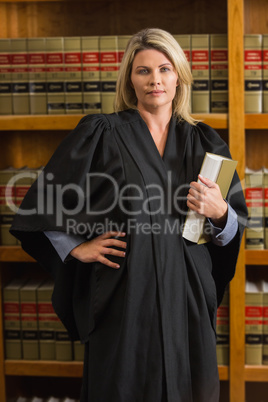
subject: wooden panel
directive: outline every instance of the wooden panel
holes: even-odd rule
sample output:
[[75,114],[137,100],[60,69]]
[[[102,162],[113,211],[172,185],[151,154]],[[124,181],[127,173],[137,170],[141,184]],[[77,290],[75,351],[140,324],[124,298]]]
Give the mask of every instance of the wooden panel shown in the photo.
[[5,375],[26,376],[42,376],[55,377],[82,377],[83,367],[83,362],[68,362],[46,361],[38,361],[6,360],[5,363]]
[[264,131],[265,130],[247,130],[246,135],[246,165],[250,168],[255,169],[259,169],[263,166],[268,167],[268,130]]
[[[229,66],[229,145],[233,158],[239,161],[237,170],[241,179],[244,179],[245,159],[245,144],[244,121],[244,85],[243,62],[244,57],[243,52],[244,21],[243,8],[243,0],[228,0],[228,32]],[[243,241],[237,264],[235,277],[232,281],[230,287],[230,369],[229,373],[230,389],[230,402],[245,401],[244,376],[244,362],[245,346],[244,335],[245,331],[244,324],[244,314],[245,296],[244,292],[245,276],[244,242]]]
[[267,0],[244,0],[244,7],[245,13],[244,11],[245,21],[245,33],[254,34],[267,34],[268,18],[268,4]]
[[248,129],[268,129],[268,114],[264,113],[262,114],[245,114],[245,128]]
[[267,265],[268,267],[268,250],[245,250],[245,259],[246,265]]
[[262,366],[264,365],[256,366],[252,366],[246,365],[245,368],[245,379],[246,381],[257,382],[268,382],[268,366]]
[[[33,2],[15,2],[5,3],[3,10],[5,9],[5,21],[12,21],[12,24],[6,24],[1,30],[2,37],[15,37],[89,35],[132,34],[148,26],[155,26],[168,30],[172,33],[227,33],[227,11],[225,2],[218,3],[213,0],[197,0],[189,2],[183,2],[183,13],[182,9],[182,2],[175,0],[165,2],[158,0],[136,0],[130,12],[129,3],[122,0],[116,0],[96,1],[84,1]],[[216,18],[211,18],[213,14]]]

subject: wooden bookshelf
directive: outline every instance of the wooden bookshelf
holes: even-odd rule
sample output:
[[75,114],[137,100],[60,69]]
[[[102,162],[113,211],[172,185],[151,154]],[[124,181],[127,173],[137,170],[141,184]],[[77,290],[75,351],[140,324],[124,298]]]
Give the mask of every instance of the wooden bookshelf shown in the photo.
[[82,377],[83,371],[83,362],[69,362],[47,361],[37,361],[9,360],[5,360],[4,365],[5,374],[13,376],[37,376],[60,377]]
[[245,250],[245,259],[246,265],[267,265],[268,267],[268,250]]
[[245,368],[245,381],[252,382],[268,382],[268,366],[261,365],[257,366],[252,366],[246,365]]
[[251,129],[264,130],[268,129],[268,114],[262,113],[264,114],[245,114],[245,128],[247,129]]
[[[23,131],[36,130],[40,131],[55,130],[70,130],[75,127],[80,120],[84,115],[77,115],[16,115],[0,116],[0,126],[2,131],[14,131],[18,130]],[[216,129],[224,129],[228,128],[228,114],[193,114],[193,117],[198,120],[200,120]]]
[[24,251],[20,246],[0,246],[0,262],[34,262],[35,260],[25,252]]

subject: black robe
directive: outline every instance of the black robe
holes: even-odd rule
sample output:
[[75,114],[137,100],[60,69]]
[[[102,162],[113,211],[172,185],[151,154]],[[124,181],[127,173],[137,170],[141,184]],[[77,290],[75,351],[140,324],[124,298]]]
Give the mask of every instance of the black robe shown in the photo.
[[[22,247],[53,275],[55,283],[52,301],[56,312],[68,330],[72,339],[81,339],[86,345],[83,384],[81,401],[97,402],[217,402],[219,397],[219,383],[216,356],[216,312],[226,286],[233,276],[247,212],[238,176],[235,174],[227,199],[239,216],[239,229],[231,242],[222,248],[210,242],[199,246],[182,238],[180,228],[185,219],[187,187],[192,180],[196,180],[206,151],[230,157],[228,147],[216,132],[203,122],[194,126],[171,119],[166,147],[162,159],[145,123],[137,111],[129,110],[116,114],[86,116],[59,146],[36,183],[31,187],[22,204],[21,210],[32,210],[30,216],[16,215],[11,231],[22,243]],[[104,228],[106,223],[125,225],[127,247],[125,259],[107,256],[122,265],[119,269],[112,269],[99,263],[85,264],[74,259],[64,264],[42,231],[49,230],[66,231],[70,229],[86,236],[85,227],[92,228],[95,223]],[[119,188],[106,176],[100,177],[98,171],[113,177]],[[177,197],[174,202],[173,196],[178,187]],[[78,202],[83,195],[83,206]],[[66,188],[72,182],[76,187]],[[78,185],[82,193],[77,196]]]

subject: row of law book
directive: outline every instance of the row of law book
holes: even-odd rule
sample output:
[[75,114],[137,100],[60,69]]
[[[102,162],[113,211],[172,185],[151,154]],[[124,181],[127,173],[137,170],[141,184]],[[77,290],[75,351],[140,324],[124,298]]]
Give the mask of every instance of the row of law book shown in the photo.
[[5,359],[20,360],[20,359],[29,360],[83,361],[84,355],[84,345],[79,341],[71,341],[69,337],[68,333],[54,311],[51,300],[54,284],[50,279],[44,280],[16,278],[7,283],[3,288],[3,316]]
[[217,310],[216,329],[216,337],[217,341],[216,345],[217,361],[218,365],[229,365],[229,289],[227,288],[225,292],[221,303]]
[[[118,73],[124,52],[130,35],[119,35],[115,36],[59,37],[0,39],[0,114],[14,114],[18,115],[31,114],[74,114],[109,113],[113,112],[114,97]],[[226,113],[228,109],[228,47],[226,34],[173,35],[183,49],[192,69],[193,81],[191,103],[191,109],[193,113]]]
[[9,398],[8,397],[7,402],[79,402],[78,399],[75,399],[67,397],[60,398],[52,396],[45,398],[38,396],[28,397],[21,396],[13,398]]
[[264,167],[262,169],[254,170],[247,167],[245,173],[245,197],[248,210],[248,220],[245,232],[246,242],[246,248],[257,250],[268,249],[268,169]]
[[245,290],[245,364],[252,365],[268,365],[268,281],[264,280],[254,281],[247,280]]
[[19,241],[13,236],[9,232],[16,210],[20,205],[24,197],[32,184],[37,178],[43,167],[31,168],[25,166],[20,168],[9,167],[5,169],[0,169],[0,245],[11,246],[18,245]]

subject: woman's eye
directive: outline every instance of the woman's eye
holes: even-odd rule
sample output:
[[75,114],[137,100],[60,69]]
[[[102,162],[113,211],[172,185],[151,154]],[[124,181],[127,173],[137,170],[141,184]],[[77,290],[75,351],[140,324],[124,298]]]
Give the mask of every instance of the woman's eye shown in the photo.
[[169,68],[167,67],[162,67],[161,70],[162,71],[164,72],[169,71]]
[[145,74],[149,71],[146,69],[140,69],[139,72],[139,74]]

